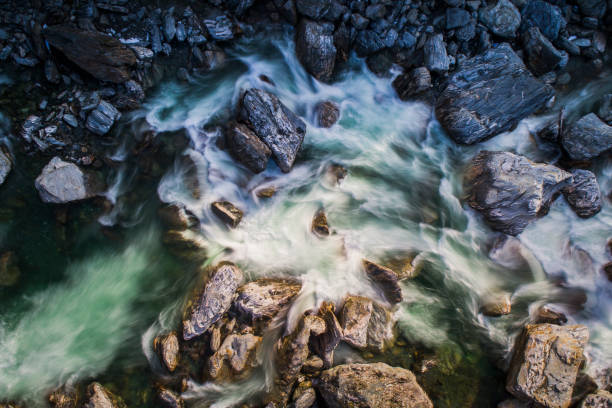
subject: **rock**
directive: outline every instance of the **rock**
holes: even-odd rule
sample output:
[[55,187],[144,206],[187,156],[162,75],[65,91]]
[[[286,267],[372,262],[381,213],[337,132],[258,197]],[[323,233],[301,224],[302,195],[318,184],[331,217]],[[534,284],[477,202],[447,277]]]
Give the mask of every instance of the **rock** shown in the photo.
[[314,21],[306,19],[302,19],[297,27],[296,36],[296,53],[300,61],[307,71],[316,78],[327,83],[331,80],[333,74],[336,58],[336,49],[333,36],[334,29],[334,25],[330,23],[318,23]]
[[214,214],[221,220],[232,228],[236,228],[240,222],[243,216],[243,212],[231,203],[227,201],[219,201],[211,203],[211,208]]
[[243,278],[243,272],[235,265],[228,262],[222,262],[214,268],[209,279],[205,279],[206,283],[199,288],[188,304],[183,321],[183,336],[184,340],[189,340],[201,335],[218,320],[230,307],[235,293]]
[[83,408],[124,408],[125,404],[117,397],[97,382],[93,382],[88,386],[86,394],[86,400],[88,401],[83,404]]
[[232,21],[228,17],[224,15],[220,15],[212,19],[207,19],[203,21],[210,35],[214,40],[221,41],[225,41],[230,40],[234,38],[233,25]]
[[92,110],[88,117],[85,125],[87,129],[96,134],[102,136],[109,132],[114,123],[121,117],[120,113],[113,105],[106,101],[101,100],[96,108]]
[[495,35],[505,38],[514,38],[521,23],[521,14],[511,1],[507,0],[498,0],[498,2],[479,10],[479,20]]
[[368,277],[376,283],[382,290],[387,300],[393,304],[402,302],[402,292],[398,282],[398,276],[394,271],[390,269],[367,260],[363,260],[364,269]]
[[164,26],[163,24],[165,38],[168,42],[172,41],[175,37],[176,33],[176,22],[174,17],[172,13],[167,13],[164,17]]
[[538,76],[554,70],[558,68],[563,68],[567,63],[569,57],[566,52],[557,50],[553,45],[540,31],[538,27],[531,27],[523,34],[523,43],[527,56],[526,60],[528,65],[533,73]]
[[75,391],[66,389],[66,387],[60,387],[51,393],[48,398],[49,403],[52,408],[77,408],[78,403],[77,396]]
[[561,144],[572,160],[580,161],[583,160],[590,160],[611,149],[612,149],[612,127],[604,123],[593,113],[589,113],[573,124],[565,129],[561,138]]
[[583,218],[588,218],[593,216],[601,210],[602,206],[601,194],[595,174],[590,171],[578,169],[572,171],[573,181],[570,185],[563,189],[563,194],[570,205],[577,215]]
[[112,37],[95,32],[79,30],[67,25],[48,26],[43,33],[45,38],[50,45],[64,54],[67,58],[99,80],[120,83],[127,81],[130,77],[129,67],[136,64],[137,60],[135,53],[119,41]]
[[459,8],[446,8],[446,29],[449,30],[465,26],[470,22],[471,16],[469,12],[463,9]]
[[26,142],[32,142],[32,136],[42,128],[42,120],[39,116],[33,115],[29,115],[26,119],[23,124],[20,133]]
[[506,389],[518,398],[530,400],[548,407],[566,407],[570,404],[573,389],[579,368],[583,361],[583,350],[587,343],[589,335],[587,327],[579,325],[571,326],[559,326],[547,324],[526,325],[517,343],[507,378]]
[[158,211],[158,215],[166,228],[177,230],[184,230],[192,228],[199,224],[198,218],[189,210],[180,204],[169,204],[161,207]]
[[249,373],[250,369],[256,365],[256,357],[257,351],[262,342],[262,338],[249,333],[245,334],[231,334],[227,336],[217,351],[210,357],[207,367],[207,373],[208,377],[216,380],[221,380],[243,378]]
[[371,364],[343,364],[330,369],[323,372],[316,383],[317,388],[329,408],[391,408],[395,407],[412,408],[433,408],[433,404],[417,382],[415,376],[408,370],[397,367],[392,367],[383,363],[375,363]]
[[259,173],[265,170],[269,159],[271,155],[271,152],[267,145],[260,140],[251,129],[241,123],[236,123],[232,125],[227,133],[227,143],[233,156],[241,163],[255,173]]
[[355,51],[359,57],[364,57],[375,53],[384,49],[386,45],[382,38],[380,34],[372,30],[367,29],[359,32],[355,40]]
[[322,303],[320,308],[318,314],[325,322],[326,326],[325,332],[314,337],[311,341],[313,350],[322,360],[324,364],[324,367],[328,368],[333,365],[333,355],[334,351],[343,338],[343,333],[339,322],[335,314],[335,307],[333,303],[327,301]]
[[229,0],[224,2],[228,10],[232,10],[233,13],[239,16],[243,15],[253,4],[256,0]]
[[305,373],[318,375],[322,370],[324,366],[324,364],[323,360],[319,357],[315,355],[309,357],[304,364],[302,370]]
[[486,296],[480,310],[486,316],[494,317],[498,317],[510,314],[511,310],[511,301],[510,297],[508,293],[499,293]]
[[310,387],[302,391],[296,399],[294,392],[294,398],[292,408],[309,408],[315,404],[316,400],[316,394],[314,388]]
[[311,231],[316,235],[321,238],[330,235],[330,230],[325,212],[323,210],[319,210],[315,215],[312,222],[311,227]]
[[605,275],[610,282],[612,282],[612,262],[606,262],[608,263],[604,264],[603,268],[602,268]]
[[184,401],[179,395],[172,391],[164,387],[159,387],[157,396],[159,400],[164,407],[171,408],[184,408]]
[[557,38],[561,29],[565,28],[566,24],[559,7],[541,0],[529,0],[523,8],[521,12],[522,16],[522,21],[525,29],[534,26],[539,28],[542,33],[551,41],[555,41]]
[[393,322],[391,314],[387,309],[368,298],[357,296],[348,296],[345,300],[340,316],[340,323],[344,341],[350,345],[361,350],[371,349],[379,351],[383,350],[386,342],[392,337]]
[[179,340],[176,332],[173,331],[165,335],[158,336],[154,339],[153,346],[158,355],[160,360],[169,372],[174,372],[178,365],[179,359]]
[[336,103],[329,101],[325,101],[317,104],[314,109],[316,122],[319,127],[328,128],[332,127],[338,120],[340,116],[340,111],[339,107]]
[[597,114],[600,118],[602,120],[608,124],[608,125],[612,125],[612,93],[605,95],[601,100]]
[[612,408],[612,394],[609,392],[604,390],[600,390],[595,393],[589,395],[585,398],[579,408]]
[[[587,374],[583,372],[579,372],[577,376],[576,382],[573,389],[572,395],[571,406],[576,406],[590,394],[595,393],[599,388],[597,383],[592,377]],[[608,408],[612,408],[611,404]]]
[[0,148],[0,185],[2,185],[6,179],[12,168],[12,160],[10,154],[2,148]]
[[70,114],[64,114],[63,117],[64,122],[65,122],[70,126],[74,128],[78,127],[78,121],[74,115]]
[[270,149],[274,159],[283,172],[289,172],[294,164],[297,154],[302,144],[306,131],[306,124],[283,104],[279,100],[276,96],[260,89],[248,89],[243,98],[240,114],[243,120],[254,130],[256,134]]
[[165,232],[162,237],[162,242],[167,246],[168,250],[176,256],[191,261],[204,261],[207,257],[208,242],[199,234],[192,230],[188,229],[186,230],[169,230]]
[[608,7],[605,0],[578,0],[577,3],[579,7],[581,13],[586,16],[598,18],[602,18],[606,13],[607,7]]
[[509,45],[504,43],[495,48],[489,49],[482,54],[462,62],[460,67],[450,78],[436,103],[435,109],[438,120],[453,139],[459,144],[473,144],[489,138],[512,128],[522,119],[544,106],[554,94],[553,89],[534,78]]
[[237,289],[237,297],[234,303],[234,307],[238,312],[242,319],[250,323],[257,321],[272,319],[288,308],[294,298],[300,291],[302,286],[300,282],[295,280],[274,278],[262,278],[244,285]]
[[426,41],[423,49],[424,51],[425,65],[430,71],[439,72],[448,71],[450,64],[450,60],[447,54],[446,48],[444,42],[443,34],[436,34],[429,37]]
[[306,16],[315,20],[318,20],[322,18],[328,13],[332,6],[332,0],[295,0],[296,7],[298,12]]
[[558,325],[562,325],[568,322],[567,318],[563,312],[555,310],[554,306],[548,305],[544,305],[539,307],[537,311],[534,319],[534,323],[538,324],[545,323]]
[[558,193],[571,182],[572,178],[571,174],[551,165],[534,163],[524,157],[507,152],[497,152],[483,151],[474,157],[464,176],[464,186],[468,204],[476,210],[482,213],[487,223],[492,228],[510,235],[518,235],[525,229],[527,225],[539,216],[546,214],[551,203]]
[[428,99],[431,94],[432,85],[430,71],[425,67],[418,67],[404,74],[399,75],[393,82],[393,86],[397,93],[400,99],[406,101],[414,98],[417,99]]
[[41,173],[35,180],[35,186],[39,193],[41,200],[46,203],[51,203],[60,204],[87,199],[96,195],[99,189],[93,177],[83,171],[76,164],[66,162],[58,157],[54,157],[43,169]]

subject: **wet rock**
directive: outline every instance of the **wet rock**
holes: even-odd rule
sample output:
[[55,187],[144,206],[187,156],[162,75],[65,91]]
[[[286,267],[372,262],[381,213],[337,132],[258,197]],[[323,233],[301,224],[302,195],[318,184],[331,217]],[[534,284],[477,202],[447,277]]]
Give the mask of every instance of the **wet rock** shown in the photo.
[[328,128],[332,127],[338,120],[340,116],[340,111],[339,107],[336,103],[329,101],[325,101],[317,104],[314,109],[316,121],[319,127]]
[[429,99],[432,87],[431,76],[429,70],[425,67],[419,67],[399,76],[393,81],[393,86],[401,100],[420,99]]
[[276,96],[260,89],[248,89],[243,98],[240,114],[243,120],[249,124],[259,138],[270,148],[273,158],[283,172],[290,172],[300,149],[306,132],[306,124],[283,104]]
[[469,12],[461,8],[446,8],[446,29],[450,30],[465,26],[470,23],[471,16]]
[[208,243],[201,235],[194,231],[189,229],[187,230],[169,230],[163,233],[162,240],[170,252],[179,257],[191,261],[204,261],[207,257],[207,253]]
[[604,390],[600,390],[595,393],[589,395],[585,398],[579,408],[612,408],[612,394],[609,392]]
[[446,48],[444,42],[443,34],[436,34],[429,37],[425,43],[424,50],[425,65],[430,71],[439,72],[448,71],[450,64],[450,60],[447,54]]
[[489,258],[497,264],[509,269],[516,271],[520,271],[536,269],[541,269],[539,262],[533,253],[526,247],[522,243],[519,239],[508,235],[503,234],[495,239],[489,252]]
[[489,138],[512,128],[522,119],[544,106],[554,94],[551,87],[535,79],[509,45],[504,43],[477,56],[462,62],[460,67],[450,78],[436,103],[436,114],[439,121],[453,139],[459,144],[473,144]]
[[526,325],[517,343],[507,379],[506,388],[512,394],[522,399],[527,399],[548,407],[566,407],[570,404],[573,389],[580,366],[583,360],[583,350],[587,343],[589,335],[588,330],[585,326],[559,326],[547,324]]
[[525,29],[534,26],[539,28],[542,33],[551,41],[556,41],[560,31],[565,28],[566,24],[559,7],[541,0],[529,0],[521,11],[523,24]]
[[33,115],[29,115],[26,119],[23,124],[20,133],[26,142],[31,142],[32,136],[42,128],[42,120],[39,116]]
[[77,398],[76,392],[69,390],[64,387],[61,387],[50,394],[48,398],[49,403],[52,408],[77,408],[78,403]]
[[10,154],[2,148],[0,148],[0,185],[2,185],[6,179],[12,168],[12,160]]
[[292,405],[293,408],[309,408],[315,404],[316,400],[316,394],[314,388],[310,387],[300,392],[297,397],[294,392],[294,397]]
[[87,402],[83,403],[83,408],[125,408],[125,404],[117,397],[105,388],[100,384],[96,382],[89,384],[87,389],[86,398]]
[[563,194],[570,205],[577,215],[583,218],[588,218],[593,216],[601,210],[602,206],[601,194],[595,174],[590,171],[578,169],[572,171],[573,181],[570,185],[563,189]]
[[262,338],[249,333],[245,334],[231,334],[227,336],[217,351],[210,357],[207,367],[207,373],[208,377],[216,380],[221,380],[242,378],[249,373],[250,369],[256,365],[256,356],[258,348],[261,344]]
[[256,0],[230,0],[224,2],[226,5],[228,10],[232,10],[232,12],[239,16],[243,15],[253,4]]
[[505,38],[514,38],[521,22],[521,14],[514,4],[508,0],[499,0],[497,3],[489,5],[479,11],[479,20],[495,35]]
[[242,123],[236,123],[231,126],[227,134],[227,143],[233,156],[241,163],[255,173],[259,173],[265,170],[269,159],[271,155],[271,151],[266,144],[259,139],[252,130]]
[[589,113],[567,128],[562,134],[561,141],[563,147],[573,161],[590,160],[611,149],[612,149],[612,127],[604,123],[593,113]]
[[234,303],[235,308],[243,319],[248,322],[253,322],[261,320],[268,320],[274,318],[280,313],[288,308],[292,301],[299,292],[302,286],[300,282],[288,279],[268,278],[263,278],[246,284],[237,289],[237,297]]
[[586,16],[598,18],[602,18],[606,13],[608,6],[605,0],[578,0],[577,3],[579,7],[581,13]]
[[174,17],[172,13],[167,13],[164,17],[164,24],[163,26],[164,30],[164,34],[167,41],[171,41],[175,38],[176,32],[176,22]]
[[189,340],[201,335],[225,313],[230,307],[235,293],[243,278],[243,272],[235,265],[228,262],[224,262],[217,265],[212,271],[209,279],[205,279],[206,283],[196,293],[191,299],[186,309],[185,316],[183,320],[183,336],[184,340]]
[[543,305],[537,309],[534,319],[534,323],[539,324],[546,323],[550,324],[561,325],[566,324],[568,320],[564,313],[558,310],[555,310],[554,306],[548,305]]
[[228,17],[224,15],[220,15],[212,19],[208,19],[204,20],[205,25],[211,37],[216,40],[221,41],[225,41],[230,40],[234,38],[233,25],[232,21]]
[[324,301],[319,310],[318,315],[325,321],[326,327],[325,332],[314,337],[311,341],[314,352],[320,356],[326,368],[333,366],[333,355],[334,351],[343,338],[343,333],[339,322],[335,314],[335,307],[333,303]]
[[350,345],[361,350],[371,349],[379,351],[383,350],[386,342],[393,337],[393,322],[391,314],[387,309],[368,298],[357,296],[348,296],[345,300],[340,316],[340,323],[343,335],[343,340]]
[[295,2],[297,10],[300,13],[315,20],[318,20],[325,16],[328,13],[332,6],[332,0],[296,0]]
[[109,132],[114,123],[121,117],[120,112],[111,104],[105,100],[101,100],[98,105],[89,115],[85,124],[87,129],[96,134],[102,136]]
[[540,31],[538,27],[530,27],[523,35],[523,43],[527,56],[526,61],[531,70],[535,75],[539,76],[559,68],[563,68],[567,63],[569,57],[566,52],[557,50],[554,46]]
[[510,314],[511,310],[511,301],[510,297],[508,293],[499,293],[486,296],[481,307],[481,312],[486,316],[494,317],[498,317]]
[[334,25],[330,23],[320,23],[306,19],[302,19],[299,24],[296,33],[296,53],[300,61],[309,73],[321,81],[328,82],[332,79],[336,58],[336,49],[333,36],[334,29]]
[[177,368],[179,360],[179,340],[176,332],[173,331],[165,335],[157,336],[154,340],[153,345],[155,350],[158,355],[160,360],[169,372],[173,372]]
[[189,210],[182,205],[178,204],[169,204],[161,207],[158,211],[158,215],[166,228],[177,230],[184,230],[192,228],[199,224],[198,218]]
[[397,274],[392,270],[367,260],[363,260],[364,269],[368,277],[376,283],[382,290],[387,300],[393,304],[402,302],[402,293]]
[[231,202],[225,201],[220,201],[211,203],[211,208],[214,214],[221,220],[232,228],[236,228],[240,222],[243,216],[243,212],[232,204]]
[[119,41],[112,37],[95,32],[87,31],[82,31],[66,25],[50,26],[44,30],[44,37],[50,45],[63,53],[67,58],[99,80],[120,83],[127,81],[130,77],[130,66],[135,65],[137,61],[135,53]]
[[73,163],[66,162],[58,157],[54,157],[43,169],[41,173],[35,180],[35,186],[39,193],[41,200],[46,203],[52,203],[59,204],[82,200],[90,198],[96,195],[98,191],[96,184],[92,176],[86,173]]
[[330,235],[330,230],[326,215],[323,210],[319,210],[315,215],[312,222],[311,227],[311,231],[316,235],[321,238]]
[[492,228],[510,235],[518,235],[525,229],[527,225],[539,216],[546,214],[551,203],[558,193],[571,182],[572,178],[571,174],[551,165],[534,163],[524,157],[507,152],[499,152],[481,151],[472,161],[464,176],[464,185],[468,204],[476,210],[482,213],[487,223]]
[[346,364],[337,366],[322,373],[315,385],[329,407],[338,408],[361,408],[384,407],[425,408],[434,406],[417,382],[415,376],[408,370],[397,367],[392,367],[383,363],[374,363],[372,364]]
[[169,408],[184,408],[184,402],[182,398],[176,393],[164,387],[159,387],[157,396],[162,405],[163,406]]

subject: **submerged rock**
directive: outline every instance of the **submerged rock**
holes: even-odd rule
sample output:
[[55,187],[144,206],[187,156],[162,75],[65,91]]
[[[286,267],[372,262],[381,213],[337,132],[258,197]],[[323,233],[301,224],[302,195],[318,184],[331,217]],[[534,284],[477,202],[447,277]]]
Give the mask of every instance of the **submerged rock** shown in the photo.
[[164,407],[171,408],[184,408],[184,402],[182,398],[176,393],[164,387],[159,387],[157,396],[159,400]]
[[232,228],[236,228],[240,222],[243,216],[243,212],[231,203],[227,201],[220,201],[218,202],[214,202],[211,204],[211,208],[214,214],[226,224]]
[[509,294],[505,293],[500,293],[486,296],[481,306],[481,311],[485,316],[496,317],[505,315],[510,314],[511,310],[511,300]]
[[589,395],[585,398],[579,408],[612,408],[612,394],[609,392],[604,390],[600,390],[595,393]]
[[517,31],[520,26],[521,20],[521,14],[511,1],[507,0],[498,0],[497,2],[479,10],[479,20],[495,35],[506,38],[511,38],[515,37]]
[[595,174],[590,171],[578,169],[572,171],[573,180],[570,185],[563,189],[563,194],[570,205],[577,215],[583,218],[588,218],[597,214],[602,209],[602,203],[600,190]]
[[589,113],[564,130],[561,138],[562,146],[571,158],[578,161],[583,160],[590,160],[611,149],[612,149],[612,127],[603,122],[593,113]]
[[265,170],[269,159],[272,153],[268,146],[259,139],[252,130],[248,128],[245,124],[239,123],[232,124],[228,131],[226,140],[232,154],[238,161],[255,173],[259,173]]
[[198,218],[189,210],[182,205],[178,204],[170,204],[162,207],[158,210],[158,214],[163,224],[169,229],[184,230],[194,227],[199,224]]
[[546,214],[552,201],[559,192],[571,183],[572,179],[571,174],[551,165],[534,163],[522,156],[506,152],[483,151],[474,157],[464,176],[464,185],[468,204],[476,210],[482,213],[486,221],[493,229],[512,235],[518,235],[525,229],[527,225],[539,216]]
[[336,103],[329,101],[325,101],[317,104],[314,109],[316,121],[319,127],[328,128],[332,127],[338,120],[340,116],[340,111],[339,107]]
[[16,257],[15,252],[9,251],[0,255],[0,286],[13,286],[18,282],[21,272],[18,266]]
[[268,278],[262,278],[244,285],[237,289],[237,297],[234,303],[234,307],[245,321],[252,322],[271,319],[275,317],[289,306],[292,301],[301,289],[302,284],[298,281],[288,279]]
[[210,278],[206,280],[205,285],[197,291],[188,304],[183,322],[183,336],[184,340],[189,340],[201,335],[207,330],[229,309],[235,293],[243,278],[243,272],[235,265],[228,262],[223,262],[216,266],[212,272]]
[[393,320],[390,311],[383,306],[365,297],[357,296],[347,296],[344,302],[340,316],[340,324],[343,335],[343,340],[350,345],[361,350],[372,349],[378,351],[382,351],[386,343],[393,337]]
[[302,19],[299,24],[296,31],[296,53],[298,58],[308,72],[321,81],[327,82],[331,80],[333,74],[336,58],[336,49],[333,36],[334,30],[334,25],[330,23],[320,23],[306,19]]
[[462,62],[458,70],[451,76],[436,103],[435,109],[438,120],[452,138],[459,144],[474,144],[511,129],[522,119],[536,111],[546,104],[554,94],[553,89],[535,78],[508,44],[504,43],[468,60]]
[[374,363],[372,364],[346,364],[337,366],[323,372],[316,382],[316,386],[328,406],[334,408],[371,408],[375,407],[386,408],[398,407],[407,408],[433,408],[433,404],[417,382],[415,376],[408,370],[397,367],[392,367],[383,363]]
[[9,153],[4,150],[5,149],[0,149],[0,185],[2,185],[6,179],[12,168],[12,160]]
[[179,340],[176,332],[173,331],[165,335],[157,336],[154,340],[153,345],[155,350],[158,355],[160,360],[169,372],[173,372],[177,368],[179,360]]
[[96,382],[89,384],[86,395],[87,402],[83,403],[83,408],[125,408],[125,404],[117,397],[105,388],[100,384]]
[[573,389],[579,368],[583,361],[583,352],[588,340],[589,334],[588,329],[584,326],[559,326],[547,324],[526,325],[517,343],[508,375],[506,387],[508,391],[519,398],[530,400],[548,407],[566,407],[570,404]]
[[243,98],[240,114],[242,119],[254,130],[256,134],[270,149],[274,159],[283,172],[290,172],[300,149],[306,132],[306,124],[283,104],[276,96],[260,89],[248,89]]
[[373,280],[383,291],[386,299],[392,304],[402,302],[402,293],[398,276],[394,271],[390,269],[367,260],[363,260],[364,269],[369,278]]
[[73,163],[66,162],[58,157],[54,157],[43,169],[41,173],[35,180],[35,186],[39,193],[41,200],[46,203],[54,203],[58,204],[65,203],[87,199],[96,195],[98,191],[95,181],[92,176],[86,173]]
[[162,241],[171,253],[181,258],[192,261],[202,261],[206,259],[208,255],[207,254],[208,243],[202,235],[192,230],[167,230],[162,237]]
[[256,357],[257,351],[262,341],[262,338],[249,333],[245,334],[231,334],[227,336],[219,348],[210,358],[208,362],[207,371],[208,377],[217,380],[241,378],[248,374],[249,370],[256,365]]

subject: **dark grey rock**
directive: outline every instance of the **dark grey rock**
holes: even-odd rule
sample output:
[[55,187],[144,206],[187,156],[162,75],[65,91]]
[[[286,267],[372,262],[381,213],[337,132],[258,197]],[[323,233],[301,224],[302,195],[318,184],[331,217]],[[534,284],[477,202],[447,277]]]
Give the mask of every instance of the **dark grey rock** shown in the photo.
[[569,56],[566,52],[557,50],[554,46],[540,31],[538,27],[530,27],[523,35],[523,43],[527,56],[526,61],[532,72],[537,76],[542,75],[558,68],[562,68],[567,64]]
[[104,135],[109,132],[115,121],[119,119],[121,115],[119,111],[111,104],[105,100],[101,100],[98,105],[89,115],[85,124],[86,128],[98,135]]
[[187,36],[187,35],[184,23],[181,21],[179,21],[176,26],[176,37],[177,41],[182,42],[186,40]]
[[561,137],[561,144],[572,160],[590,160],[611,149],[612,149],[612,127],[603,122],[593,113],[589,113],[573,124],[566,128]]
[[10,154],[2,148],[0,151],[0,185],[2,185],[5,181],[12,168],[12,160]]
[[417,42],[417,38],[414,35],[407,31],[406,31],[399,35],[397,44],[402,48],[410,49],[414,48]]
[[234,38],[233,25],[232,21],[228,17],[224,15],[220,15],[213,19],[208,19],[204,21],[207,29],[212,38],[219,41],[225,41],[230,40]]
[[534,163],[524,157],[507,152],[499,152],[483,151],[474,157],[467,170],[464,177],[464,186],[468,204],[473,208],[482,213],[487,223],[494,229],[510,235],[518,235],[525,229],[527,225],[539,216],[546,214],[552,201],[560,191],[571,183],[573,175],[552,165]]
[[298,12],[306,16],[315,20],[319,20],[325,16],[329,12],[332,7],[332,0],[295,0],[296,6]]
[[93,197],[98,193],[97,187],[90,176],[81,170],[78,166],[73,163],[66,162],[58,157],[54,157],[43,169],[41,173],[35,180],[35,186],[43,202],[59,204],[82,200]]
[[65,122],[70,126],[74,128],[76,128],[78,125],[78,121],[74,115],[70,114],[64,114],[63,117],[64,122]]
[[340,111],[339,107],[336,103],[329,101],[319,102],[315,107],[314,110],[316,121],[319,127],[329,128],[335,124],[338,120],[340,116]]
[[55,84],[59,84],[61,77],[57,68],[57,67],[54,62],[50,59],[49,59],[45,61],[44,70],[46,79],[50,82]]
[[606,0],[578,0],[577,2],[581,13],[586,16],[598,18],[602,18],[605,14],[608,6]]
[[386,13],[386,8],[384,4],[371,4],[366,7],[365,14],[367,18],[373,20],[383,19]]
[[612,93],[604,96],[601,101],[598,109],[597,114],[601,120],[605,122],[609,125],[612,125]]
[[465,26],[470,22],[471,16],[469,12],[463,9],[459,8],[447,8],[446,11],[446,29],[449,30]]
[[431,36],[426,40],[423,51],[424,51],[425,65],[430,71],[439,72],[443,72],[448,71],[450,64],[450,60],[447,54],[443,36],[442,34],[436,34]]
[[21,131],[20,133],[26,142],[31,142],[32,136],[36,134],[42,127],[42,120],[39,116],[33,115],[29,115],[26,119],[22,125]]
[[255,0],[229,0],[223,2],[227,9],[232,11],[235,15],[241,16],[254,4]]
[[544,106],[554,94],[553,89],[534,78],[509,45],[504,43],[493,49],[489,49],[482,54],[462,62],[460,68],[451,76],[436,103],[436,115],[443,127],[456,142],[462,144],[473,144],[489,138],[512,128],[522,119]]
[[221,220],[226,224],[232,228],[236,228],[240,222],[243,216],[243,212],[232,204],[231,202],[225,201],[212,202],[211,206],[212,212]]
[[[476,22],[474,19],[470,19],[466,25],[460,27],[455,30],[455,38],[459,41],[467,42],[473,39],[476,35]],[[453,51],[452,55],[456,55]]]
[[241,118],[251,127],[259,138],[270,148],[273,158],[283,172],[290,172],[300,149],[306,132],[306,124],[283,104],[276,96],[260,89],[248,89],[243,98],[240,113]]
[[507,0],[499,0],[496,4],[492,4],[484,8],[479,11],[479,20],[493,33],[498,36],[506,38],[514,38],[521,23],[521,14],[511,1]]
[[176,22],[174,17],[172,13],[167,13],[164,18],[164,33],[166,40],[167,41],[171,41],[175,38],[176,32]]
[[336,48],[334,44],[334,26],[330,23],[319,23],[306,19],[302,19],[299,24],[296,33],[296,53],[300,61],[304,66],[308,72],[318,79],[327,82],[331,80],[333,74],[336,58]]
[[425,67],[418,67],[404,74],[400,75],[393,81],[393,86],[401,100],[409,100],[415,98],[421,99],[419,98],[427,99],[427,97],[431,92],[432,87],[431,76],[428,69]]
[[600,189],[595,174],[587,170],[578,169],[572,171],[573,181],[570,185],[563,189],[563,193],[566,199],[577,215],[583,218],[588,218],[593,216],[601,210],[602,204]]
[[361,15],[357,13],[353,13],[350,19],[351,25],[356,28],[355,29],[359,30],[363,30],[364,29],[368,26],[369,22],[369,20]]
[[360,57],[364,57],[370,55],[379,51],[385,48],[385,44],[383,40],[380,35],[376,32],[370,29],[366,30],[360,31],[357,35],[355,42],[355,50]]
[[265,170],[269,159],[271,155],[271,152],[267,145],[260,140],[251,129],[241,123],[236,123],[231,125],[227,133],[227,143],[233,156],[248,168],[255,173],[259,173]]
[[538,27],[542,33],[551,41],[556,41],[560,31],[566,26],[566,22],[563,17],[560,8],[547,2],[540,0],[530,0],[524,7],[521,12],[524,29],[534,26]]

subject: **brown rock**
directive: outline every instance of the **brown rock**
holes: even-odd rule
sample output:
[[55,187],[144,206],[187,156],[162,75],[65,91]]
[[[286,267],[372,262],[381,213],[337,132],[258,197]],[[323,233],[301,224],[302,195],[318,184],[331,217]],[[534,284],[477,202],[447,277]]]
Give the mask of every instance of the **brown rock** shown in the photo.
[[153,341],[154,348],[163,364],[169,372],[173,372],[178,365],[179,359],[179,340],[176,332],[173,331],[165,335],[157,336]]
[[160,401],[162,405],[168,408],[184,408],[184,401],[179,395],[172,391],[168,389],[163,387],[159,387],[157,396]]
[[234,303],[234,306],[244,320],[250,323],[261,320],[267,320],[273,318],[283,311],[287,309],[291,302],[300,291],[302,286],[299,281],[288,279],[266,278],[262,278],[244,285],[237,289],[237,297]]
[[333,303],[324,301],[319,310],[318,315],[326,322],[326,328],[325,332],[313,338],[311,342],[313,346],[313,351],[320,356],[323,361],[326,368],[333,366],[333,354],[335,349],[343,338],[343,333],[339,322],[335,314],[335,307]]
[[402,302],[402,292],[398,282],[398,275],[390,269],[367,260],[363,260],[363,265],[366,273],[383,291],[387,300],[392,304]]
[[534,323],[538,324],[545,323],[560,325],[567,323],[567,318],[563,312],[554,309],[554,307],[549,305],[543,305],[538,309],[536,314]]
[[207,249],[208,243],[201,234],[191,230],[171,230],[164,232],[161,240],[171,253],[181,258],[191,261],[202,261],[207,259]]
[[368,298],[357,296],[348,296],[344,302],[340,317],[340,324],[343,335],[343,340],[350,345],[361,350],[371,349],[381,351],[384,349],[385,345],[393,335],[393,322],[391,314],[386,308]]
[[325,212],[323,210],[319,210],[315,215],[312,222],[311,229],[312,232],[319,237],[324,237],[330,235],[330,230]]
[[243,212],[231,203],[227,201],[221,201],[212,203],[211,207],[214,214],[218,217],[226,224],[233,228],[236,228],[240,222],[243,216]]
[[494,317],[498,317],[510,314],[511,310],[511,301],[509,293],[498,293],[487,296],[481,306],[481,312],[486,316]]
[[96,382],[89,384],[87,390],[86,397],[86,401],[83,406],[83,408],[125,408],[123,401],[109,391],[100,384]]
[[[50,394],[48,398],[49,404],[54,408],[77,408],[77,397],[76,392],[72,390],[68,390],[64,387],[61,387]],[[0,407],[2,406],[0,403]]]
[[11,286],[15,285],[18,281],[20,276],[20,270],[17,264],[17,259],[15,253],[11,251],[9,251],[0,255],[0,286]]
[[256,365],[256,354],[263,338],[248,333],[246,334],[230,334],[223,342],[217,351],[211,357],[208,362],[207,369],[207,377],[217,380],[224,380],[229,379],[242,378],[249,373],[250,369]]
[[168,229],[175,230],[183,230],[191,228],[199,224],[198,218],[190,211],[181,205],[175,204],[170,204],[162,207],[158,210],[158,214],[162,222]]

